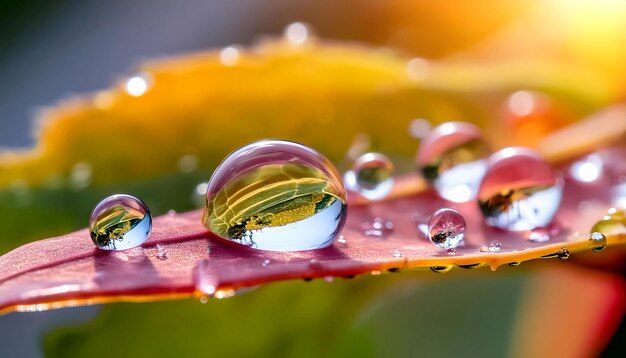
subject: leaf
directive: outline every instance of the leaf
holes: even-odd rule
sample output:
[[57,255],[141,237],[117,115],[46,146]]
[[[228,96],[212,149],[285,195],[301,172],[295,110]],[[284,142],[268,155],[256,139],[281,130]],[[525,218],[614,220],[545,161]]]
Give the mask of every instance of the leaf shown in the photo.
[[[145,300],[183,297],[193,295],[231,296],[238,289],[285,279],[327,277],[344,277],[410,268],[430,268],[443,273],[453,266],[473,268],[488,264],[494,271],[500,265],[510,263],[516,265],[523,261],[543,257],[569,257],[570,253],[597,248],[599,244],[586,234],[597,219],[601,218],[610,202],[601,204],[581,216],[577,203],[611,197],[605,192],[588,190],[575,181],[567,180],[564,189],[564,200],[555,219],[564,229],[545,243],[534,243],[525,239],[523,234],[496,230],[482,225],[482,217],[475,203],[456,204],[445,201],[430,191],[414,195],[404,195],[385,201],[353,206],[349,211],[348,220],[343,232],[345,242],[338,242],[326,249],[303,252],[266,252],[231,243],[213,235],[202,226],[201,211],[163,216],[155,219],[152,237],[140,248],[117,252],[106,252],[95,249],[85,230],[57,238],[30,243],[0,257],[0,310],[37,310],[71,305],[118,300]],[[454,256],[433,245],[415,227],[426,222],[428,215],[441,207],[453,207],[459,210],[469,223],[464,246],[457,248]],[[393,229],[382,228],[376,238],[366,234],[376,217],[392,223]],[[398,182],[396,192],[405,192],[418,180],[409,175]],[[607,244],[614,245],[626,241],[626,232],[607,236]],[[166,259],[157,257],[157,245],[166,252]],[[492,246],[496,239],[501,247]]]

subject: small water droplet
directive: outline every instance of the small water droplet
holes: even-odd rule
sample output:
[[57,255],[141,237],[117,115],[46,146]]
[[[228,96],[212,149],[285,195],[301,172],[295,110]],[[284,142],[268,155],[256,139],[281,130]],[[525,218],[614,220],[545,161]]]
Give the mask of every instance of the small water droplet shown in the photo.
[[344,235],[340,235],[337,241],[338,243],[343,244],[347,244],[347,240]]
[[557,251],[557,257],[562,260],[565,260],[569,258],[570,254],[569,250],[566,248],[562,248]]
[[455,202],[467,202],[475,198],[482,177],[487,167],[487,158],[490,151],[479,129],[474,125],[462,122],[448,122],[434,128],[421,142],[416,158],[416,162],[426,180],[430,182],[442,198]]
[[489,246],[483,245],[481,246],[480,251],[483,252],[497,252],[501,250],[502,245],[500,242],[494,241],[495,242],[491,242]]
[[394,165],[390,159],[383,154],[370,152],[362,155],[357,158],[351,170],[345,173],[344,180],[347,189],[353,191],[357,192],[369,200],[380,200],[385,198],[392,190],[394,181],[393,176]]
[[428,236],[432,242],[432,243],[441,248],[448,249],[455,248],[463,241],[466,228],[466,224],[462,215],[456,210],[448,208],[443,208],[433,213],[428,222]]
[[394,249],[391,254],[393,257],[398,258],[403,256],[402,252],[398,249]]
[[455,248],[449,248],[447,251],[448,255],[455,255],[456,253],[456,252]]
[[189,173],[193,172],[197,170],[199,161],[197,157],[193,155],[184,155],[179,158],[177,165],[179,171],[183,173]]
[[594,251],[602,251],[606,246],[607,241],[605,235],[599,232],[592,232],[589,237],[589,241],[591,246]]
[[238,50],[237,47],[233,46],[229,46],[222,49],[219,56],[220,62],[225,66],[232,66],[236,65],[239,60],[240,55]]
[[221,289],[216,291],[213,296],[214,297],[218,299],[220,299],[232,297],[236,294],[236,291],[234,289],[228,288],[230,289]]
[[603,168],[603,162],[601,157],[597,154],[591,154],[575,162],[571,165],[569,169],[569,173],[571,177],[579,182],[586,183],[591,183],[596,181],[602,176]]
[[177,214],[176,210],[172,209],[168,210],[166,214],[169,216],[175,216]]
[[268,266],[271,262],[269,259],[265,259],[262,263],[263,268],[264,267]]
[[152,224],[152,217],[149,209],[142,201],[132,196],[123,194],[117,194],[108,197],[99,202],[91,213],[89,221],[89,229],[92,240],[98,248],[105,250],[123,250],[132,248],[143,244],[147,239],[150,233]]
[[487,225],[505,230],[522,231],[548,226],[558,210],[562,194],[562,181],[558,178],[550,165],[541,158],[539,154],[527,148],[521,147],[510,147],[502,150],[491,156],[489,160],[489,167],[480,185],[478,195],[478,203]]
[[409,135],[413,138],[422,140],[424,138],[430,133],[431,129],[431,123],[427,120],[422,118],[418,118],[412,120],[409,124],[408,129]]
[[157,247],[157,251],[156,255],[157,259],[164,260],[168,259],[167,258],[167,250],[159,244],[157,244],[156,247]]
[[520,265],[522,263],[520,262],[509,262],[508,265],[512,267],[516,267]]
[[550,240],[550,235],[547,229],[545,228],[537,228],[526,232],[525,235],[526,239],[533,242],[540,243],[546,242]]
[[70,179],[72,186],[79,189],[87,187],[91,184],[93,172],[91,164],[87,162],[79,162],[73,166],[70,175]]
[[206,304],[208,301],[208,297],[203,295],[203,296],[200,297],[200,303],[202,304]]
[[301,45],[305,43],[308,39],[311,31],[309,26],[301,22],[297,22],[290,24],[285,28],[284,32],[284,36],[286,40],[290,43],[294,45]]
[[149,73],[142,72],[132,77],[127,80],[125,86],[126,92],[132,96],[137,97],[141,96],[152,86],[153,80],[153,76]]
[[211,178],[206,193],[206,205],[203,218],[204,224],[217,235],[225,239],[261,250],[278,251],[297,251],[323,248],[332,244],[339,235],[346,218],[346,192],[339,174],[330,161],[314,150],[298,143],[276,140],[263,140],[243,147],[230,154],[218,167]]
[[445,273],[451,270],[453,266],[451,265],[447,266],[434,266],[430,267],[431,271],[438,273]]
[[372,274],[370,275],[377,276],[381,274],[381,271],[377,270],[372,270],[370,273]]
[[430,65],[428,61],[422,58],[414,58],[409,60],[406,68],[407,74],[410,79],[414,81],[421,81],[425,79],[429,76],[430,72]]

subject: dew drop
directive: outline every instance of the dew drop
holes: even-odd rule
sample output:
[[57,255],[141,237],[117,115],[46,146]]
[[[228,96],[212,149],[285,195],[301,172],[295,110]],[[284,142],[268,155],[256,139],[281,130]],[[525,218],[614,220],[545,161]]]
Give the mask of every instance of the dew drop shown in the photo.
[[343,244],[347,244],[347,240],[344,235],[340,235],[338,239],[337,240],[338,243]]
[[142,96],[151,86],[153,81],[153,77],[151,74],[143,72],[145,73],[140,73],[128,79],[125,84],[125,88],[127,93],[132,96],[137,97]]
[[394,164],[386,155],[379,153],[366,153],[357,158],[352,167],[349,171],[345,173],[344,179],[347,189],[359,193],[364,197],[370,200],[380,200],[385,198],[392,190],[394,181],[393,176]]
[[430,267],[431,271],[438,273],[445,273],[451,270],[453,266],[451,265],[447,265],[449,266],[434,266]]
[[265,259],[262,263],[263,268],[264,267],[266,267],[272,262],[269,259]]
[[418,139],[422,139],[426,137],[430,133],[431,129],[431,123],[427,120],[422,118],[418,118],[412,120],[409,124],[408,129],[409,135],[413,138]]
[[569,250],[566,248],[562,248],[557,251],[557,257],[562,260],[566,260],[569,258],[570,254]]
[[430,65],[428,61],[422,58],[414,58],[408,61],[406,69],[408,77],[413,81],[421,81],[425,79],[429,76],[430,72]]
[[168,210],[166,214],[171,217],[171,216],[175,216],[177,214],[176,210],[172,209],[171,209],[169,210]]
[[167,258],[167,250],[159,244],[157,244],[157,251],[156,255],[157,259],[164,260],[168,259]]
[[556,175],[553,169],[535,152],[525,147],[510,147],[502,150],[491,156],[489,160],[489,167],[480,185],[478,195],[478,203],[487,225],[505,230],[522,231],[548,226],[558,210],[562,194],[562,182]]
[[449,248],[447,251],[448,255],[455,255],[456,253],[456,249],[454,248]]
[[606,243],[607,241],[605,235],[599,232],[592,232],[589,237],[589,242],[592,247],[592,250],[597,251],[601,251],[606,247]]
[[522,263],[520,262],[509,262],[508,265],[512,267],[516,267],[520,265]]
[[455,202],[465,202],[475,199],[480,181],[487,167],[487,158],[490,151],[479,129],[474,125],[463,122],[448,122],[434,128],[421,142],[416,159],[416,163],[425,179],[429,181],[442,198]]
[[203,296],[200,297],[200,303],[202,304],[206,304],[208,301],[208,297],[203,295]]
[[447,208],[443,208],[433,213],[428,222],[428,236],[433,244],[441,248],[448,249],[452,249],[457,247],[463,241],[466,228],[466,224],[462,215],[456,210]]
[[398,249],[394,249],[391,254],[393,258],[398,258],[403,256],[402,252]]
[[239,60],[240,55],[238,50],[237,47],[232,46],[228,46],[228,47],[223,48],[220,52],[219,58],[221,63],[225,66],[232,66],[236,65]]
[[497,252],[501,250],[502,245],[500,242],[494,241],[489,244],[489,246],[483,245],[480,249],[481,252]]
[[610,216],[605,216],[605,218],[595,223],[591,229],[592,232],[597,232],[601,233],[605,235],[617,235],[626,233],[626,226],[621,222],[610,218]]
[[525,238],[528,240],[532,242],[541,243],[549,241],[551,237],[547,229],[545,228],[535,228],[537,229],[530,230],[525,233]]
[[296,22],[291,24],[290,24],[285,28],[284,32],[284,36],[286,40],[290,43],[294,45],[301,45],[306,42],[310,35],[310,27],[302,22]]
[[570,166],[569,171],[570,176],[574,179],[579,182],[586,183],[592,183],[596,181],[601,177],[603,170],[603,162],[601,157],[597,154],[592,154],[575,162]]
[[209,229],[222,238],[262,250],[279,251],[296,251],[323,248],[332,244],[338,236],[346,218],[346,192],[340,176],[334,166],[318,152],[298,143],[276,140],[263,140],[243,147],[230,154],[216,170],[210,180],[206,194],[206,206],[204,211],[203,222]]
[[146,241],[150,233],[152,224],[152,217],[149,209],[142,201],[132,196],[123,194],[117,194],[108,197],[98,203],[91,213],[89,221],[89,229],[92,240],[98,248],[105,250],[123,250],[132,248],[140,245]]

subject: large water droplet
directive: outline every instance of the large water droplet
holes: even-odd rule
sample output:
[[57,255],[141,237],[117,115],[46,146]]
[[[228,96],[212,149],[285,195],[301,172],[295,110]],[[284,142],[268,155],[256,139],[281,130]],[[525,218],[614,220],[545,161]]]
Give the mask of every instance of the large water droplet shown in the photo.
[[466,224],[464,218],[458,211],[448,208],[444,208],[433,213],[428,222],[428,235],[431,241],[437,246],[446,249],[452,249],[457,247],[463,240],[466,228]]
[[371,200],[379,200],[385,198],[392,190],[394,181],[392,176],[394,168],[392,161],[388,157],[383,154],[377,153],[367,153],[357,158],[351,170],[345,173],[344,178],[346,186],[348,190],[359,192],[364,197]]
[[478,202],[485,219],[487,225],[507,230],[522,231],[548,226],[558,210],[562,194],[562,182],[557,177],[553,169],[535,152],[527,148],[519,147],[504,148],[490,157],[489,162],[489,167],[481,183],[478,194]]
[[237,150],[228,156],[215,171],[209,183],[203,221],[210,230],[223,238],[258,249],[277,251],[295,251],[322,248],[331,245],[338,235],[345,221],[346,207],[346,193],[340,176],[332,164],[318,152],[298,143],[276,140],[265,140],[250,144]]
[[416,160],[418,166],[421,170],[423,175],[434,187],[441,197],[454,202],[465,202],[475,198],[480,181],[486,169],[487,163],[486,159],[490,152],[488,147],[479,129],[472,124],[461,122],[447,122],[433,129],[421,143]]
[[150,233],[152,222],[152,216],[147,206],[140,200],[132,196],[123,194],[117,194],[106,198],[96,205],[90,216],[89,223],[89,229],[91,238],[98,248],[105,250],[123,250],[135,247],[140,245],[146,241]]

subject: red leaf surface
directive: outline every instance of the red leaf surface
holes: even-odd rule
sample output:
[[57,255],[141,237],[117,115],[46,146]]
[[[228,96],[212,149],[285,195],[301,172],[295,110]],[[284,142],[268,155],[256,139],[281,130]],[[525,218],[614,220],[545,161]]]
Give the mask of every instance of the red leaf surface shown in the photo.
[[[557,257],[556,253],[565,249],[570,253],[593,249],[588,233],[593,224],[604,215],[611,202],[611,186],[582,184],[570,179],[566,179],[564,199],[554,222],[564,228],[547,242],[537,243],[526,240],[523,234],[498,230],[485,226],[476,203],[455,204],[445,201],[429,190],[416,193],[424,185],[415,175],[398,179],[392,196],[388,200],[368,203],[352,196],[342,240],[325,249],[301,252],[272,252],[256,250],[226,241],[209,232],[201,223],[201,211],[161,216],[155,219],[151,238],[139,248],[123,251],[102,251],[95,248],[86,230],[24,245],[0,257],[0,311],[22,310],[39,310],[64,306],[121,300],[131,301],[176,298],[193,295],[211,295],[219,298],[229,296],[239,289],[281,280],[323,277],[351,277],[362,274],[378,274],[385,271],[412,268],[431,268],[435,271],[445,271],[454,266],[473,268],[488,264],[494,271],[499,265],[544,257]],[[426,222],[430,214],[441,207],[455,208],[463,214],[468,224],[464,246],[457,248],[453,255],[433,245],[418,229],[418,225]],[[393,229],[382,229],[373,236],[367,234],[376,218],[391,222]],[[607,235],[607,245],[626,243],[626,234]],[[499,249],[485,250],[496,241],[502,245]],[[580,202],[593,203],[585,206],[584,212],[579,209]]]

